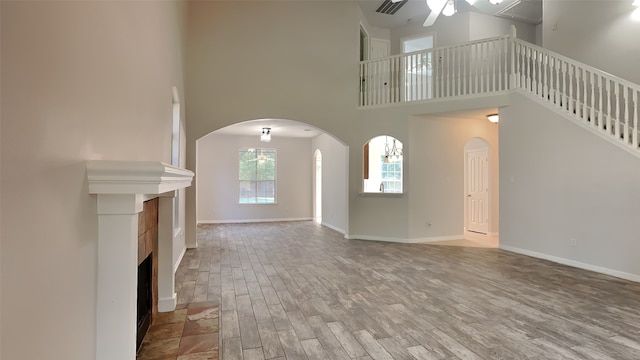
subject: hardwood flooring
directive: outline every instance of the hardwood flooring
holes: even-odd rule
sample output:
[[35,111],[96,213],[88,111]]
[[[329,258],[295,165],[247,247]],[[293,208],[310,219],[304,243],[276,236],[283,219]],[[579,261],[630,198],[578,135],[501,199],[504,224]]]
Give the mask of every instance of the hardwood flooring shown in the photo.
[[187,251],[176,276],[179,304],[209,301],[220,306],[220,358],[224,360],[243,359],[375,359],[592,359],[640,359],[640,284],[491,248],[419,244],[399,244],[344,239],[341,234],[311,222],[204,225],[198,229],[199,248]]

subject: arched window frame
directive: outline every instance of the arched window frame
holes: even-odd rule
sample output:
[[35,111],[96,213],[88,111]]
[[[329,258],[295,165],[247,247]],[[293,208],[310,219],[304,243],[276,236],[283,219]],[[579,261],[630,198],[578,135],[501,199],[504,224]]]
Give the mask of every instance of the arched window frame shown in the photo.
[[363,193],[386,193],[403,194],[403,178],[404,166],[403,143],[394,137],[389,135],[381,135],[370,139],[363,147]]

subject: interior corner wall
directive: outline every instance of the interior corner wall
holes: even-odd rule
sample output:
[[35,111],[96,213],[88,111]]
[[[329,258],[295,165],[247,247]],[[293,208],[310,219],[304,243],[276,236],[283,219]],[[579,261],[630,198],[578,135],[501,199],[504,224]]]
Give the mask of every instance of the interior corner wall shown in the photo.
[[[273,136],[270,143],[261,142],[258,136],[238,136],[213,133],[200,139],[197,144],[198,152],[197,174],[199,181],[197,204],[198,204],[198,223],[250,222],[294,220],[312,220],[312,174],[313,154],[309,154],[311,138],[289,138]],[[239,204],[238,167],[238,153],[241,148],[273,148],[277,150],[276,161],[276,204]]]
[[398,54],[402,53],[402,39],[416,37],[423,35],[425,36],[430,35],[434,35],[434,47],[451,45],[469,41],[469,13],[458,13],[450,17],[440,16],[435,23],[435,24],[429,27],[423,27],[424,20],[417,20],[405,26],[391,29],[391,50],[392,54]]
[[484,139],[489,145],[491,194],[490,203],[490,215],[489,233],[497,232],[499,224],[499,185],[499,171],[498,156],[499,152],[498,135],[498,126],[489,122],[484,118],[439,117],[433,116],[411,116],[410,121],[409,141],[410,147],[409,161],[412,166],[409,181],[409,237],[415,241],[420,240],[424,241],[461,236],[464,234],[464,212],[465,190],[464,178],[465,156],[465,144],[475,137]]
[[[579,266],[615,274],[640,281],[640,244],[638,240],[637,221],[640,216],[640,165],[640,159],[623,150],[521,94],[513,94],[511,105],[500,111],[500,247]],[[575,239],[576,246],[571,246],[571,239]]]
[[[358,120],[353,122],[353,130],[348,138],[349,150],[349,227],[346,237],[373,240],[381,240],[405,242],[407,240],[408,198],[406,190],[406,179],[404,185],[405,193],[401,196],[370,194],[363,194],[363,169],[364,145],[375,136],[388,135],[400,140],[403,144],[408,144],[408,117],[407,112],[412,107],[387,107],[358,111]],[[409,167],[405,156],[404,167],[404,179],[408,178]]]
[[320,150],[322,155],[322,224],[343,233],[347,233],[348,223],[348,161],[349,149],[343,144],[326,134],[322,134],[312,139],[311,152],[313,155],[316,149]]
[[469,12],[469,40],[471,41],[500,36],[510,35],[512,25],[516,27],[517,38],[523,40],[533,43],[536,41],[535,32],[535,26],[524,22],[506,19],[503,18],[476,12]]
[[622,1],[599,0],[589,1],[580,1],[577,7],[575,1],[543,0],[543,41],[545,48],[640,85],[640,73],[637,69],[637,65],[640,61],[640,41],[636,38],[640,30],[640,22],[635,22],[629,17],[635,8],[632,4],[632,0]]
[[172,115],[172,87],[183,90],[182,71],[181,24],[182,1],[140,2],[25,1],[2,1],[0,25],[2,61],[1,66],[1,203],[0,210],[2,214],[1,283],[2,345],[0,357],[4,359],[94,359],[96,354],[97,251],[98,242],[96,197],[89,194],[86,176],[86,160],[144,160],[170,162]]
[[360,22],[364,28],[370,38],[375,38],[379,39],[390,40],[390,30],[385,28],[378,27],[370,24],[365,16],[362,12],[358,6],[358,15]]

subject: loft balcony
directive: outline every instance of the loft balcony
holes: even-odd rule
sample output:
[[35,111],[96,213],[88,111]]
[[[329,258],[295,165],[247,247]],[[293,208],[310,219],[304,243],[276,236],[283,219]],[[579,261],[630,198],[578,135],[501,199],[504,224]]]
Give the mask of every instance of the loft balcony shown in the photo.
[[360,81],[359,108],[363,109],[416,103],[445,99],[463,99],[475,96],[521,91],[535,100],[555,109],[571,119],[589,128],[640,156],[638,122],[640,115],[639,103],[640,86],[602,71],[516,38],[514,30],[512,35],[481,40],[360,62]]

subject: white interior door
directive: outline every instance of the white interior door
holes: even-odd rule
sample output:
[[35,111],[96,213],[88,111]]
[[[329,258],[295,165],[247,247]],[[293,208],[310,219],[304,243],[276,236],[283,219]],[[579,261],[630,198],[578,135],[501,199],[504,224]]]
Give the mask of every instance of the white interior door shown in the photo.
[[[371,89],[373,91],[378,103],[386,103],[389,101],[390,91],[390,61],[389,60],[378,62],[370,68],[371,74],[370,80],[373,85]],[[372,38],[370,41],[370,59],[380,59],[389,57],[390,51],[390,42],[386,40]]]
[[489,190],[488,177],[488,150],[482,149],[480,150],[468,150],[466,156],[467,179],[466,190],[467,212],[467,230],[486,234],[488,231],[488,222],[489,218],[488,209]]

